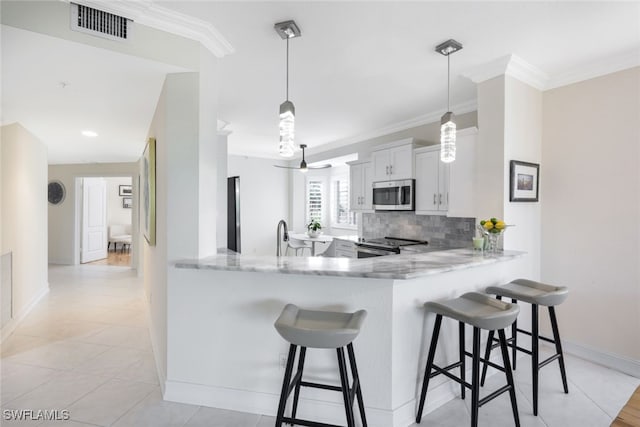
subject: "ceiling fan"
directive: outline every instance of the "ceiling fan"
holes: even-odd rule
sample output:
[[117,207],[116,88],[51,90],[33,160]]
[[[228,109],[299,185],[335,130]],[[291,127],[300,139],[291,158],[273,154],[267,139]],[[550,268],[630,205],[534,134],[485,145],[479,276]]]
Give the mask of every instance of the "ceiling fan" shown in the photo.
[[304,173],[311,169],[322,169],[329,168],[333,165],[329,164],[325,164],[316,166],[307,166],[305,159],[305,148],[308,146],[305,144],[300,144],[300,148],[302,149],[302,160],[299,167],[284,166],[278,165],[273,165],[276,167],[281,168],[298,170]]

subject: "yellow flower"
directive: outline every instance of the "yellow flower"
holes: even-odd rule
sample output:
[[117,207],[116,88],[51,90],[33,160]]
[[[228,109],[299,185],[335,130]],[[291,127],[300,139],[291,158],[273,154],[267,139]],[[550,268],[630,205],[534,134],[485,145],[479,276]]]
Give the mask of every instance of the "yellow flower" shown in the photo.
[[495,228],[499,230],[502,230],[506,228],[506,224],[502,221],[500,220],[495,224]]
[[486,230],[491,230],[494,226],[492,222],[491,221],[487,221],[483,226]]

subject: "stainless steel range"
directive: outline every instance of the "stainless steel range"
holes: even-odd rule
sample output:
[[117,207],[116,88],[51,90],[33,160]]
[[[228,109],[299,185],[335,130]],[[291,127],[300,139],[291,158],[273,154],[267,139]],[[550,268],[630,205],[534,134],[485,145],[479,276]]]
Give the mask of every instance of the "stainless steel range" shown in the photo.
[[402,247],[413,245],[428,245],[427,241],[416,240],[391,237],[386,237],[382,238],[376,238],[356,243],[357,249],[357,258],[364,258],[389,255],[400,254]]

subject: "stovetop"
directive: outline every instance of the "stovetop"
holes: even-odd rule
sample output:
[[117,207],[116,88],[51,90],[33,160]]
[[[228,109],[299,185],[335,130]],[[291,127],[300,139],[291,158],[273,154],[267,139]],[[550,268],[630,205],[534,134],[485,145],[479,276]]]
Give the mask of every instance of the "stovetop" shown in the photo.
[[376,246],[389,248],[396,249],[404,246],[415,245],[426,245],[429,243],[426,241],[408,239],[393,237],[386,237],[382,238],[367,239],[364,243],[364,245]]

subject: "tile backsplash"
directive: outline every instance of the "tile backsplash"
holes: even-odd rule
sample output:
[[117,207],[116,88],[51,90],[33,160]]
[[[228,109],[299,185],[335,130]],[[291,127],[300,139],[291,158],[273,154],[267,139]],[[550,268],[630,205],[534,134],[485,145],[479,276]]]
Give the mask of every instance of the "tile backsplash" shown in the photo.
[[442,216],[418,215],[412,212],[377,212],[373,213],[363,213],[362,218],[363,238],[396,237],[429,241],[430,244],[449,247],[464,247],[471,246],[471,240],[474,236],[475,218],[457,218]]

